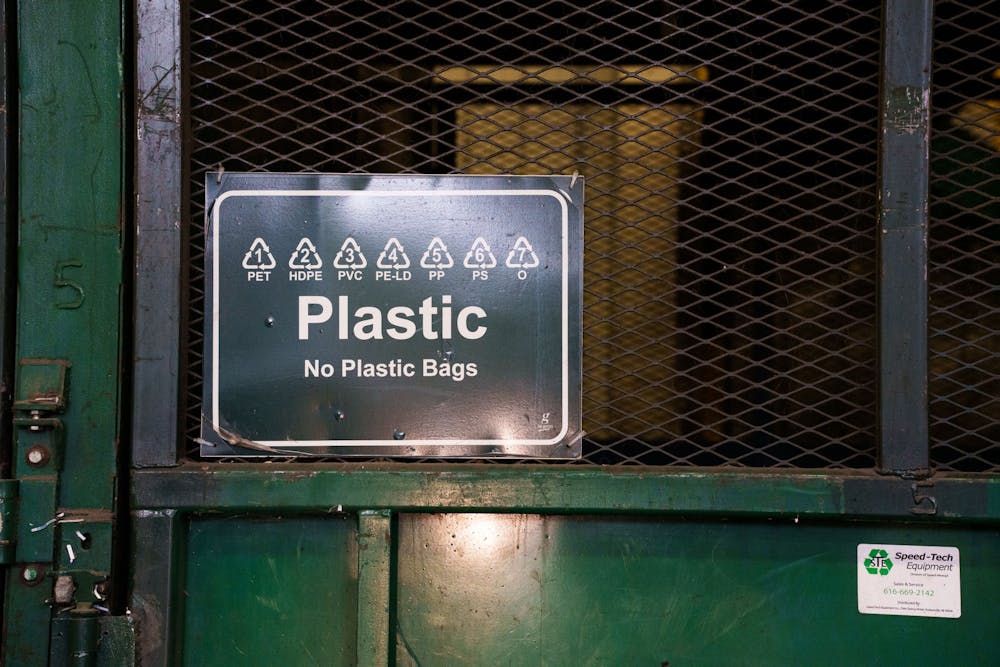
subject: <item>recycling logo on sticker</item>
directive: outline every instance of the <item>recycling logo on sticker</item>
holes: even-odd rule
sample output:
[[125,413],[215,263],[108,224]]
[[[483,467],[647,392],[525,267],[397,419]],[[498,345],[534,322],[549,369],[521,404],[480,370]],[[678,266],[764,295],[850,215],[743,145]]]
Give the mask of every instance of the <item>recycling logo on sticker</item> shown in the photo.
[[885,549],[880,549],[874,548],[869,551],[868,557],[864,559],[864,566],[868,574],[885,576],[889,574],[893,566],[892,562]]
[[913,545],[874,544],[858,544],[856,554],[858,598],[858,612],[868,614],[957,618],[961,616],[961,588],[959,551],[957,547]]

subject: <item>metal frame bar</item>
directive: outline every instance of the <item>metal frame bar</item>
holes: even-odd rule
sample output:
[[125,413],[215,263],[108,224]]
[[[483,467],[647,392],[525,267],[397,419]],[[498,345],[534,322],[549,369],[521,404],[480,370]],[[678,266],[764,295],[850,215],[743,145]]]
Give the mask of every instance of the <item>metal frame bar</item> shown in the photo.
[[912,477],[929,475],[928,325],[928,217],[932,0],[886,0],[883,15],[883,59],[881,68],[878,226],[879,260],[879,349],[880,381],[878,397],[879,431],[878,470]]
[[179,616],[182,605],[177,604],[179,589],[184,564],[182,514],[173,510],[139,511],[133,514],[133,558],[132,589],[129,606],[139,621],[138,662],[143,665],[168,667],[179,663],[181,646],[176,637],[181,633]]
[[16,173],[16,166],[9,139],[12,130],[10,121],[14,116],[8,112],[13,70],[8,59],[11,52],[10,43],[14,32],[9,22],[13,20],[8,11],[6,2],[0,2],[0,271],[3,277],[0,286],[0,477],[9,476],[12,452],[11,431],[11,410],[13,379],[12,363],[15,293],[14,277],[15,273],[16,221],[9,215],[16,205],[11,203],[10,198],[14,190],[11,177]]
[[[17,333],[16,360],[42,359],[71,368],[72,389],[61,399],[58,418],[39,419],[51,430],[18,429],[17,446],[32,432],[47,443],[51,468],[33,475],[23,454],[13,457],[14,476],[21,477],[21,539],[17,549],[18,565],[9,569],[4,614],[4,658],[8,664],[45,664],[49,657],[54,573],[69,573],[78,584],[76,602],[95,601],[98,596],[86,583],[112,574],[112,514],[117,490],[124,491],[125,481],[116,479],[119,424],[120,357],[123,175],[121,7],[119,3],[67,3],[54,0],[32,0],[5,4],[5,11],[16,11],[16,26],[6,25],[19,39],[16,67],[4,71],[18,80],[17,93],[7,99],[16,118],[17,140],[3,155],[18,165],[16,211],[5,211],[18,222],[6,240],[17,238],[17,317],[5,335]],[[80,528],[90,533],[87,558],[74,566],[71,546],[61,531],[29,532],[52,517],[57,509],[87,517]],[[19,383],[31,364],[19,363]],[[46,512],[45,520],[31,521],[34,512]],[[4,271],[4,284],[14,276],[9,269]],[[76,473],[59,475],[56,467]]]
[[135,467],[168,466],[177,463],[177,445],[180,434],[178,407],[180,403],[179,360],[183,301],[181,295],[182,265],[183,178],[182,145],[181,3],[176,0],[136,0],[136,63],[135,212],[135,308],[132,437],[132,462]]
[[349,512],[381,507],[400,512],[450,511],[615,514],[688,514],[757,517],[808,516],[836,518],[892,518],[917,520],[994,521],[1000,520],[1000,477],[958,475],[936,478],[932,486],[866,471],[779,472],[726,469],[619,469],[522,466],[367,464],[363,469],[344,464],[272,465],[265,468],[252,464],[186,464],[168,471],[139,471],[133,476],[132,495],[136,508],[155,509],[279,512],[340,508]]
[[360,667],[393,664],[390,655],[392,625],[391,621],[392,557],[394,538],[391,512],[367,510],[358,513],[358,603],[357,634],[357,663]]

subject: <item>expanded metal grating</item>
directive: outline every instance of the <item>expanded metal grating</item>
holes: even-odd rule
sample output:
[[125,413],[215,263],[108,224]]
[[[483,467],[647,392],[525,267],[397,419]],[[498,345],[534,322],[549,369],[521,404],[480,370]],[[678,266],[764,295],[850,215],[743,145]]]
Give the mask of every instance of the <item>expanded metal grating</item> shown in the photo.
[[932,462],[939,469],[966,471],[1000,471],[1000,38],[1000,3],[936,1],[932,102],[935,112],[932,120],[930,256],[930,398]]
[[206,171],[286,171],[509,174],[578,172],[586,177],[584,359],[584,463],[601,464],[872,467],[875,441],[875,207],[880,3],[876,1],[719,3],[605,2],[220,1],[191,0],[188,19],[191,204],[187,404],[190,440],[198,436],[203,295],[202,180]]

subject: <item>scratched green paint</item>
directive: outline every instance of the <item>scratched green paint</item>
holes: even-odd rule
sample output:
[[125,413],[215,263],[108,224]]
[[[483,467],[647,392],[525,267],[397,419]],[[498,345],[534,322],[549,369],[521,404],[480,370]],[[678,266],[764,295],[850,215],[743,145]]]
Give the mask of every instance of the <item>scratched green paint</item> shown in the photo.
[[22,358],[56,358],[70,361],[64,469],[75,473],[61,479],[60,506],[111,509],[114,490],[117,426],[120,302],[122,263],[120,216],[122,196],[122,141],[121,6],[114,2],[68,2],[57,0],[32,0],[19,2],[20,169],[17,357]]
[[[536,515],[453,514],[400,516],[399,525],[396,665],[681,665],[686,666],[828,664],[832,665],[991,664],[1000,653],[1000,636],[984,630],[995,627],[1000,584],[994,569],[1000,560],[1000,533],[994,528],[966,529],[899,527],[876,524],[821,524],[782,522],[715,522],[608,517],[544,517]],[[856,544],[870,542],[958,546],[961,554],[962,616],[959,620],[862,615],[857,612]]]
[[[122,8],[119,2],[67,2],[63,0],[23,0],[17,3],[18,164],[17,358],[56,358],[70,361],[68,407],[64,415],[65,435],[64,473],[60,482],[58,506],[67,509],[111,510],[114,502],[118,414],[120,303],[122,245],[119,216],[122,193]],[[51,584],[27,587],[19,580],[20,568],[10,568],[4,617],[5,665],[43,665],[48,654]],[[100,572],[110,570],[109,561],[89,565]],[[110,545],[103,543],[95,553],[110,554]],[[53,558],[52,551],[38,554],[44,562]]]
[[389,660],[389,630],[391,607],[392,546],[391,542],[392,524],[391,512],[386,511],[365,511],[358,516],[358,572],[357,663],[359,667],[385,666]]
[[192,519],[189,528],[183,590],[183,665],[296,665],[346,665],[355,663],[358,553],[354,518],[337,515],[318,517],[294,517],[261,519],[224,517]]

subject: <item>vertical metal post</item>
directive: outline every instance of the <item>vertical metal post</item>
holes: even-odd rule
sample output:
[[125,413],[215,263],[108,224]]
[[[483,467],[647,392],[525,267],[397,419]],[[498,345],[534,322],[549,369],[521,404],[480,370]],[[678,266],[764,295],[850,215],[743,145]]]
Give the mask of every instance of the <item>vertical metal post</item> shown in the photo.
[[929,468],[927,326],[928,206],[932,0],[885,0],[883,18],[883,49],[880,97],[880,185],[878,215],[879,241],[879,360],[880,366],[878,467],[882,472],[919,475]]
[[129,606],[138,624],[138,662],[143,665],[168,667],[179,663],[180,643],[177,639],[180,608],[177,593],[183,554],[183,534],[181,514],[174,510],[152,511],[135,511],[132,531],[133,577]]
[[119,343],[122,258],[122,182],[123,178],[121,36],[122,8],[116,3],[67,3],[56,0],[30,0],[18,4],[19,160],[19,208],[17,350],[18,359],[62,359],[73,365],[64,416],[66,443],[62,468],[72,473],[61,476],[59,503],[65,509],[112,510],[119,436],[118,421],[120,347]]
[[132,439],[133,464],[140,467],[176,465],[179,416],[178,358],[181,314],[180,274],[181,270],[181,229],[182,157],[180,17],[182,3],[172,0],[136,0],[136,115],[135,172],[136,184],[134,376]]
[[[14,288],[12,256],[12,248],[16,246],[13,222],[10,218],[9,193],[12,189],[8,187],[9,174],[13,173],[8,137],[10,132],[8,108],[9,101],[8,90],[10,83],[8,61],[10,38],[15,32],[7,26],[11,18],[6,11],[8,3],[0,0],[0,479],[10,476],[12,447],[11,434],[12,373],[9,353],[13,328],[12,312]],[[17,532],[13,523],[17,486],[15,482],[0,482],[3,498],[0,502],[0,515],[6,525],[0,526],[0,556],[6,565],[13,561],[14,551],[13,539]],[[7,609],[6,574],[0,566],[0,601]],[[0,663],[5,659],[2,647],[6,643],[0,636]],[[19,568],[8,568],[13,572]]]
[[[45,543],[25,541],[16,548],[21,565],[9,573],[4,621],[6,665],[45,664],[48,658],[53,576],[60,573],[86,583],[111,573],[111,517],[115,503],[119,421],[122,234],[122,5],[116,2],[68,3],[58,0],[22,0],[16,4],[17,62],[17,135],[17,355],[18,359],[66,360],[72,364],[72,388],[59,422],[65,425],[66,446],[61,453],[62,475],[32,475],[31,486],[46,503],[25,502],[23,487],[20,512],[58,508],[65,513],[85,512],[90,527],[85,569],[72,553],[76,538],[47,531]],[[80,585],[72,598],[78,603],[97,601],[91,586]],[[16,458],[14,475],[26,478],[27,457]],[[19,366],[18,374],[23,377],[28,364]],[[9,12],[16,3],[4,3]]]
[[11,205],[9,199],[11,191],[10,176],[15,171],[10,150],[9,96],[8,92],[11,83],[9,73],[13,70],[9,69],[10,38],[13,32],[9,24],[11,18],[7,12],[7,2],[0,2],[0,478],[10,476],[11,436],[11,389],[13,385],[12,356],[14,289],[14,268],[12,248],[16,247],[15,226],[10,217]]
[[358,516],[358,595],[357,650],[359,667],[380,667],[390,664],[390,640],[392,548],[392,517],[390,511],[361,511]]

